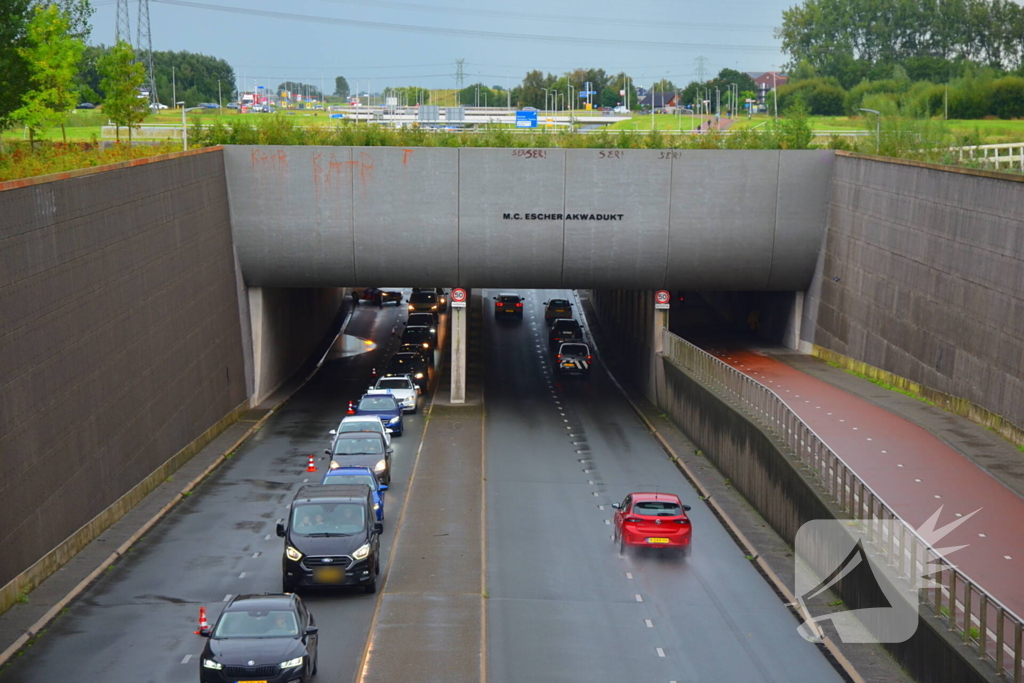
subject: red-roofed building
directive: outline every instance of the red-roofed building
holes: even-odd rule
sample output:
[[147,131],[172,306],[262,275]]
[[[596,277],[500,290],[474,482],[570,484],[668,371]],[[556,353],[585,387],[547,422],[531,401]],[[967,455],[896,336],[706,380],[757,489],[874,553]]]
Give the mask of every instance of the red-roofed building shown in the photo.
[[785,73],[771,71],[769,72],[745,72],[755,82],[757,99],[758,104],[764,104],[767,93],[769,93],[775,88],[784,85],[788,82],[788,77]]

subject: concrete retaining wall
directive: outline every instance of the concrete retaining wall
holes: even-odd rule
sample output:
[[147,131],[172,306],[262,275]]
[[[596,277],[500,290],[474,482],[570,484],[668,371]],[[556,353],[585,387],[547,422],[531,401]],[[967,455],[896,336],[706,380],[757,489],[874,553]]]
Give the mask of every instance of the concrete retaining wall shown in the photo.
[[836,157],[824,249],[807,299],[804,339],[827,349],[1001,415],[1019,427],[1024,425],[1024,178],[1005,174],[983,173],[845,155]]
[[[83,527],[98,533],[113,519],[94,520],[166,462],[246,404],[248,393],[236,274],[221,153],[217,149],[95,173],[84,173],[54,182],[29,181],[9,184],[0,191],[0,519],[0,586],[5,585]],[[38,575],[18,588],[28,590]]]

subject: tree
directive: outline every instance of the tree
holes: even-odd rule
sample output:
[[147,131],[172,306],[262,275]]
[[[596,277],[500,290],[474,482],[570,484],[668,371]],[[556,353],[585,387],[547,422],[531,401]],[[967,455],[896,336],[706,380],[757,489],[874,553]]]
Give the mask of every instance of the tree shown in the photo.
[[345,77],[343,76],[337,76],[335,79],[335,87],[334,96],[346,98],[350,95],[350,87]]
[[33,8],[42,8],[52,5],[56,6],[69,22],[68,32],[70,36],[80,40],[84,43],[89,39],[91,32],[90,20],[95,10],[88,0],[32,0]]
[[132,128],[143,121],[148,111],[147,99],[139,96],[139,92],[145,80],[146,74],[144,65],[135,60],[135,52],[127,42],[120,40],[99,60],[98,69],[102,76],[101,86],[106,94],[103,111],[116,127],[116,137],[119,142],[120,126],[128,126],[129,145],[131,142]]
[[13,114],[14,118],[24,123],[33,143],[37,133],[45,128],[60,125],[64,143],[66,139],[65,123],[67,112],[76,105],[76,91],[74,84],[77,67],[84,49],[84,42],[68,33],[72,22],[56,4],[36,8],[27,28],[26,45],[18,49],[20,55],[28,62],[30,89],[23,97],[23,105]]
[[[176,93],[176,100],[196,103],[201,102],[217,102],[220,94],[227,101],[235,98],[235,71],[225,60],[211,56],[183,51],[155,51],[153,54],[154,74],[157,85],[157,92],[164,105],[173,105],[172,92]],[[182,95],[191,91],[195,96],[194,100],[190,100]]]
[[319,87],[314,85],[300,82],[286,81],[279,84],[277,88],[278,93],[286,91],[295,94],[301,95],[305,99],[320,99],[321,95]]
[[0,134],[14,123],[13,114],[22,104],[22,96],[26,92],[29,81],[29,64],[20,51],[26,47],[28,25],[31,15],[28,0],[0,0]]
[[516,90],[514,98],[520,107],[531,106],[540,109],[545,106],[545,95],[544,88],[550,89],[556,79],[552,74],[544,75],[539,69],[527,73],[524,77],[522,83]]
[[459,104],[469,106],[493,106],[498,103],[498,99],[494,92],[482,83],[477,83],[464,88],[459,93]]
[[679,89],[677,87],[670,79],[661,79],[653,84],[649,89],[649,91],[662,93],[675,92]]

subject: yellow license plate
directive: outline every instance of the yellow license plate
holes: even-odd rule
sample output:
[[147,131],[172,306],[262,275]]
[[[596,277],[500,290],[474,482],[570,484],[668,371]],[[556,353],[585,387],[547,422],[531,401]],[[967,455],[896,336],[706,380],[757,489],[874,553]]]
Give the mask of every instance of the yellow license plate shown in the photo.
[[648,538],[646,542],[653,544],[667,544],[671,541],[667,538]]
[[267,683],[267,680],[247,680],[245,681],[239,681],[236,683]]
[[345,572],[343,569],[332,567],[314,569],[313,579],[318,583],[335,584],[345,582]]

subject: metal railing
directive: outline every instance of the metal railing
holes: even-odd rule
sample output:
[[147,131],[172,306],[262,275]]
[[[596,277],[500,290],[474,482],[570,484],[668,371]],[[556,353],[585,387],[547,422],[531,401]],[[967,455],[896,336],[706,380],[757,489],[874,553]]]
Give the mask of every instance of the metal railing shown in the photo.
[[992,164],[995,170],[999,170],[1004,163],[1008,169],[1017,168],[1024,172],[1024,142],[970,146],[952,148],[958,152],[960,160],[975,160]]
[[[732,399],[747,415],[778,437],[803,464],[807,475],[814,479],[845,513],[861,524],[865,539],[912,590],[919,590],[920,603],[930,606],[935,616],[947,622],[949,630],[955,633],[1000,675],[1016,683],[1024,683],[1022,668],[1024,621],[934,549],[864,481],[772,390],[680,337],[665,330],[663,340],[664,355],[694,375],[699,381]],[[921,577],[930,576],[933,587],[922,586]]]

